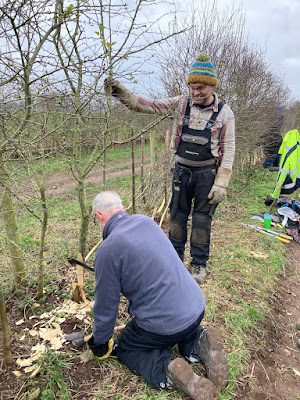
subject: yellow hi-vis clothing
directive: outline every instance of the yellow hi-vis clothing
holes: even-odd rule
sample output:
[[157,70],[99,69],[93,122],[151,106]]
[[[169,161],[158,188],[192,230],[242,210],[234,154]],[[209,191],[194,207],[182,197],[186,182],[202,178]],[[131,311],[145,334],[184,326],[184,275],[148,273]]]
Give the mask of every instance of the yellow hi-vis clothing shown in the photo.
[[281,157],[276,185],[273,192],[270,196],[273,198],[277,199],[280,194],[289,194],[293,193],[296,189],[300,187],[300,135],[298,130],[294,129],[286,133],[279,150],[277,154],[281,154]]

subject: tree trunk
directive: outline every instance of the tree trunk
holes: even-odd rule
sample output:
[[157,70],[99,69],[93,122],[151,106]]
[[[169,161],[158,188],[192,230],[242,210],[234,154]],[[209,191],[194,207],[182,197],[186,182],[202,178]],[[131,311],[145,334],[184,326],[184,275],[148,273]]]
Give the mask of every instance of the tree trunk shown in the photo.
[[81,253],[83,258],[86,253],[86,246],[88,233],[88,229],[90,214],[87,209],[86,205],[85,196],[85,191],[84,178],[80,178],[78,181],[78,199],[81,211],[81,220],[79,238],[79,250],[78,248],[79,253]]
[[44,255],[45,239],[47,227],[48,217],[48,212],[45,191],[45,187],[44,185],[40,187],[41,200],[42,198],[43,217],[41,227],[40,241],[39,250],[39,265],[38,280],[38,284],[37,299],[39,299],[43,296],[44,280]]
[[10,331],[7,318],[5,303],[1,284],[0,285],[0,317],[2,332],[3,341],[4,359],[4,363],[7,365],[12,365],[13,361],[12,360],[12,356],[10,338]]
[[2,198],[1,207],[2,218],[4,223],[8,244],[9,253],[14,273],[14,280],[16,285],[25,285],[25,270],[23,261],[22,254],[19,243],[19,239],[18,230],[15,218],[15,215],[11,193],[9,189],[9,182],[4,163],[4,158],[2,153],[0,153],[0,186],[3,190],[3,194]]

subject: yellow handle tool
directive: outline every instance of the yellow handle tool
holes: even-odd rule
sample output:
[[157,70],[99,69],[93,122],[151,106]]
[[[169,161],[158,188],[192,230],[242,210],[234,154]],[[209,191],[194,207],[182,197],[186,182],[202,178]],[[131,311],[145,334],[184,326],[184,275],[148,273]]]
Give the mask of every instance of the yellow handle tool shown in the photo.
[[285,239],[282,237],[277,235],[277,236],[262,230],[258,230],[259,233],[265,234],[269,236],[273,237],[279,240],[284,243],[290,243],[290,240],[286,239]]

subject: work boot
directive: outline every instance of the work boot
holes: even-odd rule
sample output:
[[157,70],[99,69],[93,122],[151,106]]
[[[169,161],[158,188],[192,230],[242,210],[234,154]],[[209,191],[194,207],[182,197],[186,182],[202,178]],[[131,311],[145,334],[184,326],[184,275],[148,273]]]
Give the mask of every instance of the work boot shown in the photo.
[[193,400],[218,400],[218,395],[217,390],[213,383],[209,380],[204,377],[199,376],[193,372],[192,368],[184,359],[180,358],[176,358],[168,364],[167,369],[167,376],[168,380],[174,388],[181,390]]
[[218,389],[223,390],[227,386],[229,378],[229,368],[228,363],[222,351],[223,347],[221,333],[215,328],[213,327],[208,329],[204,329],[199,337],[198,342],[192,353],[199,357],[201,363],[203,363],[207,374],[207,378],[214,383],[214,384]]
[[191,267],[192,267],[192,271],[191,274],[198,283],[201,284],[205,282],[206,276],[206,267],[207,266],[203,265],[192,264]]

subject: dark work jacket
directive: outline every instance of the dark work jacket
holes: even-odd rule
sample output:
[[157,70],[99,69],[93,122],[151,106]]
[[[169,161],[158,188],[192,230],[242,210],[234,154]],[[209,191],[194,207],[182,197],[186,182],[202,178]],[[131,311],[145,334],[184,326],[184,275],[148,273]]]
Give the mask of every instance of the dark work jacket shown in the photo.
[[116,319],[121,292],[129,301],[129,313],[136,318],[137,326],[149,332],[165,335],[175,334],[185,329],[196,321],[205,308],[205,299],[198,285],[182,263],[173,246],[161,228],[149,217],[142,215],[134,215],[130,216],[122,211],[118,211],[110,219],[104,228],[103,235],[104,241],[98,249],[94,265],[95,269],[96,281],[94,311],[94,340],[96,344],[106,342],[112,335]]

